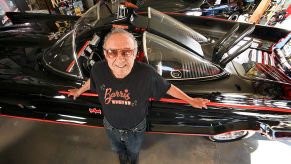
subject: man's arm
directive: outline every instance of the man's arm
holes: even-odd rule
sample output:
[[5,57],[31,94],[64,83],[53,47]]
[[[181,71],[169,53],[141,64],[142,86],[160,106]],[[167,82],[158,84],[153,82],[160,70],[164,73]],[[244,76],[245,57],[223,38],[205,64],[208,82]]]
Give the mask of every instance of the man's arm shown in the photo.
[[78,89],[70,89],[67,91],[71,92],[67,95],[69,96],[73,96],[74,101],[77,97],[78,97],[83,93],[90,89],[90,79],[88,79],[82,87]]
[[176,98],[183,100],[187,102],[192,106],[196,108],[203,108],[201,107],[207,108],[206,104],[211,101],[207,100],[209,99],[198,98],[194,98],[190,97],[174,85],[172,83],[171,86],[167,92],[167,94],[168,94]]

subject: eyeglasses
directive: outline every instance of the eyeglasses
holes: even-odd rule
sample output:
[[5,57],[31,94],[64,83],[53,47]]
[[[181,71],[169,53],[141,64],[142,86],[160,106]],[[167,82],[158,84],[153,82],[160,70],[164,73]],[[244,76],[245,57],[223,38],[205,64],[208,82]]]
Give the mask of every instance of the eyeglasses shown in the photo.
[[134,49],[106,49],[104,48],[105,53],[106,51],[106,56],[108,56],[108,58],[116,58],[118,56],[118,52],[120,53],[122,57],[127,58],[131,57],[134,53]]

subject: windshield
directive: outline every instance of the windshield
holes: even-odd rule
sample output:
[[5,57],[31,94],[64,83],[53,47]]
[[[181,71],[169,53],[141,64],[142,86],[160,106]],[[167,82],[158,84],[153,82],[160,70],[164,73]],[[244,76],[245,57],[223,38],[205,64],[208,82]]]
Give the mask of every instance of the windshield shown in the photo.
[[178,43],[180,43],[190,49],[197,53],[198,55],[203,56],[203,52],[200,44],[199,43],[207,42],[208,41],[206,37],[199,33],[182,23],[171,17],[152,8],[149,8],[148,11],[149,25],[149,29],[164,35],[168,37],[169,39],[174,40]]
[[75,60],[72,54],[73,50],[72,41],[73,31],[71,31],[60,39],[50,50],[43,55],[43,60],[48,67],[53,70],[59,73],[73,77],[81,77],[82,75],[77,66],[78,65],[72,64]]
[[224,74],[223,70],[212,63],[195,54],[180,46],[163,38],[145,31],[143,38],[143,44],[146,58],[148,63],[153,66],[160,75],[166,79],[171,80],[179,80],[198,79],[202,79],[212,77],[219,77]]
[[103,24],[99,22],[104,18],[110,17],[112,14],[109,7],[99,1],[96,5],[89,9],[76,23],[73,30],[68,33],[64,36],[49,49],[43,56],[43,60],[48,67],[53,70],[66,76],[74,77],[82,79],[84,78],[83,72],[81,70],[80,65],[78,60],[81,56],[85,56],[85,51],[89,51],[89,44],[95,44],[99,41],[99,37],[95,35],[90,31],[95,32],[91,29]]

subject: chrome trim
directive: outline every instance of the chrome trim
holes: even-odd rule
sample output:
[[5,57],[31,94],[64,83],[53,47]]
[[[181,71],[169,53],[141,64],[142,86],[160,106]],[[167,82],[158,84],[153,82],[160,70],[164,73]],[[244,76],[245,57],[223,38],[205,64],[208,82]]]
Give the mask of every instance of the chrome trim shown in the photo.
[[44,56],[44,55],[42,55],[43,57],[42,58],[44,62],[45,66],[46,66],[50,69],[54,71],[63,75],[72,77],[76,78],[81,79],[79,76],[71,74],[67,74],[52,67],[45,61]]
[[151,7],[148,7],[148,17],[150,20],[151,16]]
[[145,57],[147,64],[149,64],[147,52],[146,43],[146,36],[147,32],[146,30],[143,34],[143,48]]
[[45,54],[49,52],[50,52],[50,50],[54,48],[68,36],[75,31],[73,30],[72,30],[66,34],[57,41],[48,51],[44,52],[42,56],[42,60],[47,67],[52,70],[63,75],[72,77],[82,79],[82,78],[76,75],[71,74],[67,73],[64,72],[57,69],[56,69],[50,65],[49,65],[45,59]]
[[76,34],[75,36],[76,32],[76,30],[77,26],[74,30],[74,32],[72,38],[72,42],[73,56],[75,60],[75,64],[76,64],[80,75],[79,78],[82,79],[84,78],[83,74],[81,70],[81,68],[79,64],[76,52],[75,38]]
[[209,79],[212,78],[217,79],[222,77],[225,76],[230,75],[228,73],[223,70],[222,69],[222,73],[217,75],[209,76],[202,77],[196,78],[190,78],[176,79],[172,79],[164,78],[167,80],[171,80],[176,81],[181,80],[179,81],[192,80],[205,80],[203,79],[207,80],[211,80]]
[[248,133],[248,131],[244,130],[240,130],[238,131],[234,131],[225,133],[212,136],[210,137],[213,138],[214,140],[221,141],[225,141],[234,140],[242,137],[247,135]]

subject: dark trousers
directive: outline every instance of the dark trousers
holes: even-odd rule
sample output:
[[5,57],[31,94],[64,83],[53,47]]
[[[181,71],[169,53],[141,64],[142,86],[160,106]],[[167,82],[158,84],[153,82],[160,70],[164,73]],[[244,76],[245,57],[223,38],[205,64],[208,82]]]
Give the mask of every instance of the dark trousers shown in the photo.
[[106,132],[111,143],[112,150],[118,153],[120,162],[122,164],[127,164],[128,161],[130,164],[134,164],[138,163],[138,159],[139,153],[142,143],[144,139],[144,133],[146,129],[146,119],[145,119],[135,127],[129,130],[123,130],[117,129],[111,126],[108,121],[104,118],[104,126],[106,130]]

